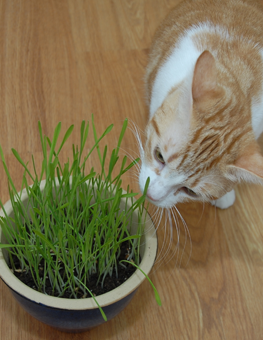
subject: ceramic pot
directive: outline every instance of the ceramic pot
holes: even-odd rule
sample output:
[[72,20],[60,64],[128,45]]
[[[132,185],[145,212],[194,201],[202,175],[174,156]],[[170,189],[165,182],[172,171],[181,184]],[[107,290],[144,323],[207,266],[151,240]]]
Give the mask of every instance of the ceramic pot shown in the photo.
[[[70,332],[79,332],[84,331],[99,325],[105,322],[96,304],[92,298],[78,299],[70,299],[54,297],[43,294],[32,289],[17,279],[8,266],[8,255],[6,250],[0,248],[0,276],[4,283],[8,286],[18,303],[30,314],[37,319],[51,326],[63,331]],[[103,309],[109,321],[114,317],[128,305],[141,283],[145,280],[145,276],[137,269],[135,273],[124,283],[112,291],[96,297],[97,301]],[[154,227],[149,216],[145,229],[145,234],[142,239],[140,268],[148,275],[154,263],[157,251],[157,239]],[[10,200],[4,206],[8,216],[12,216],[13,210]],[[28,197],[25,189],[22,194],[22,201],[26,204]],[[7,243],[1,230],[0,228],[0,243]],[[137,212],[135,210],[132,229],[136,227]],[[45,182],[43,180],[40,186],[43,188]],[[4,216],[1,209],[0,216]]]

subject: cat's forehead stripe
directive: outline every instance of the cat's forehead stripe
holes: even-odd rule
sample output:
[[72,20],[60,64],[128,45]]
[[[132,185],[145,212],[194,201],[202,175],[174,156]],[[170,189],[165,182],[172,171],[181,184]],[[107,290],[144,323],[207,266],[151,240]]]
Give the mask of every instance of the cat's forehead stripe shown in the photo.
[[167,161],[169,163],[173,161],[179,157],[179,154],[177,153],[175,153],[169,157]]
[[151,135],[147,142],[147,147],[145,149],[145,157],[150,164],[152,157],[152,142]]
[[155,118],[154,116],[151,120],[151,123],[158,137],[160,137],[160,133],[158,125],[155,119]]

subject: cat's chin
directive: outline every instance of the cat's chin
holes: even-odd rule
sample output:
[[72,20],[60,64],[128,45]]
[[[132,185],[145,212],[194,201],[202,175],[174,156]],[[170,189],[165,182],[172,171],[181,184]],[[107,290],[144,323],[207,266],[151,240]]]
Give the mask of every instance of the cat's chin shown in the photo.
[[156,200],[154,201],[150,199],[148,199],[149,202],[156,206],[160,208],[166,208],[168,209],[173,207],[176,203],[174,203],[166,204],[165,202],[161,201],[156,201]]
[[161,197],[155,198],[153,198],[149,192],[148,192],[146,196],[148,201],[156,206],[163,208],[168,208],[172,207],[175,203],[176,202],[172,202],[167,195]]
[[152,199],[151,197],[147,196],[147,200],[151,203],[158,207],[163,208],[167,208],[167,209],[171,208],[176,205],[176,204],[180,202],[178,201],[168,197],[163,198],[156,200],[158,199]]

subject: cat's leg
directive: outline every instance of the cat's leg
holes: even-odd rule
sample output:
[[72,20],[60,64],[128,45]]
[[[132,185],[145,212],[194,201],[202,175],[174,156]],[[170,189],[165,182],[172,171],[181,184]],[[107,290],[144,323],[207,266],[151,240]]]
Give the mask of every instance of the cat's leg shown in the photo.
[[233,205],[233,204],[235,200],[235,193],[234,189],[233,189],[220,198],[216,200],[211,201],[211,204],[216,206],[217,207],[221,209],[225,209]]

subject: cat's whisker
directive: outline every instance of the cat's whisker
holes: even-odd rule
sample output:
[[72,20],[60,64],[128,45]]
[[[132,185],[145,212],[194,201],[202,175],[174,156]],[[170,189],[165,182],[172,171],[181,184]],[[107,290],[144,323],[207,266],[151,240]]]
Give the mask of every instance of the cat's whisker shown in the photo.
[[177,240],[176,247],[179,247],[180,241],[180,232],[178,220],[177,215],[178,214],[174,213],[173,208],[174,207],[170,208],[171,214],[172,212],[173,220],[174,220],[177,233]]
[[[137,155],[136,156],[131,156],[133,155],[130,153],[128,155],[130,155],[132,159],[135,159],[135,157],[137,158],[140,157],[140,154],[133,149],[129,147],[130,148],[125,149],[121,147],[119,147],[119,150],[123,151],[125,155],[126,154],[127,156],[127,149],[128,150],[133,153]],[[130,144],[133,145],[137,145],[135,144]]]
[[159,211],[160,210],[159,208],[155,211],[154,215],[151,216],[150,214],[146,215],[148,216],[145,221],[145,223],[152,222],[152,227],[148,229],[147,230],[148,233],[152,233],[153,236],[157,231],[158,228],[161,223],[160,224],[161,219],[160,218],[158,222],[157,223]]
[[153,225],[151,229],[149,229],[149,231],[154,230],[156,233],[161,223],[162,215],[162,210],[161,208],[157,208],[157,209],[153,216],[152,217]]
[[[172,252],[169,257],[170,258],[165,259],[165,263],[167,265],[176,255],[176,260],[175,267],[177,267],[178,259],[179,259],[180,243],[180,232],[179,225],[177,217],[177,213],[176,215],[171,207],[168,211],[168,213],[170,228],[171,233],[170,238],[170,242],[168,247],[167,247],[169,251],[171,250],[173,242],[173,223],[175,226],[177,234],[177,242]],[[168,256],[169,255],[167,251],[167,258]],[[173,221],[172,220],[173,217]]]
[[[164,237],[162,249],[158,258],[158,266],[157,268],[161,266],[162,263],[165,263],[166,266],[175,256],[178,251],[179,251],[178,244],[176,246],[172,252],[171,254],[171,252],[173,245],[173,225],[171,215],[171,211],[168,209],[166,209],[165,224]],[[178,236],[178,230],[176,221],[175,221],[177,233],[177,238]],[[167,245],[167,238],[169,239],[169,243]],[[170,231],[170,235],[168,235],[168,231]],[[169,227],[167,227],[168,222],[169,223]],[[163,254],[163,249],[165,249],[165,251]],[[177,258],[178,260],[178,255]]]
[[129,129],[132,131],[132,132],[137,142],[139,149],[141,158],[142,158],[144,154],[144,150],[142,144],[141,138],[139,133],[138,128],[134,122],[130,122],[132,123],[132,128]]
[[132,175],[135,176],[139,181],[139,175],[137,171],[131,171]]
[[177,242],[175,246],[174,254],[175,254],[177,253],[176,267],[178,262],[179,257],[180,245],[180,230],[179,223],[176,212],[174,212],[173,208],[169,209],[171,210],[171,214],[172,214],[176,229],[177,233]]
[[[170,248],[166,246],[167,228],[167,219],[165,215],[164,230],[164,234],[163,243],[161,249],[160,249],[157,257],[155,263],[155,269],[158,269],[163,262],[167,254],[168,248]],[[161,209],[160,222],[161,220],[163,215],[164,209]]]
[[[126,151],[128,150],[124,150],[124,149],[120,147],[119,149],[124,152],[127,157],[133,162],[134,162],[136,158],[132,156],[129,152]],[[135,165],[136,168],[139,173],[140,170],[140,164],[139,166],[138,161]]]
[[129,128],[132,130],[133,129],[138,131],[138,134],[140,134],[144,136],[146,136],[146,135],[145,131],[140,128],[134,121],[130,119],[130,121],[132,125],[133,126]]
[[[168,261],[166,259],[168,256],[172,246],[173,236],[173,230],[171,222],[171,218],[170,211],[169,209],[165,209],[165,222],[166,226],[168,224],[168,229],[167,227],[166,229],[166,233],[168,236],[169,242],[167,246],[166,245],[166,250],[163,256],[163,262],[164,260]],[[167,231],[167,229],[170,231],[170,236],[169,233]],[[168,221],[169,223],[167,223]]]
[[[168,245],[166,255],[165,262],[166,266],[175,256],[177,252],[178,253],[179,253],[179,240],[180,236],[178,228],[177,222],[174,217],[172,210],[173,209],[167,209],[167,214],[169,222],[170,230],[170,240]],[[173,244],[173,227],[172,216],[174,220],[177,233],[177,239],[178,241],[171,254],[170,254]],[[177,258],[178,260],[178,254],[177,254]],[[177,264],[177,260],[176,261]]]
[[202,213],[200,218],[198,222],[198,225],[202,219],[204,213],[205,205],[206,202],[203,200],[202,203]]
[[[155,222],[155,227],[156,231],[157,231],[161,224],[161,222],[163,218],[164,209],[160,208],[158,208],[158,214],[156,215]],[[158,255],[156,259],[156,263],[160,262],[160,258],[162,258],[164,249],[165,247],[166,228],[166,223],[164,223],[164,240],[162,246],[159,250]]]
[[[182,262],[182,258],[186,247],[188,235],[190,239],[190,237],[189,233],[187,233],[188,228],[184,220],[181,215],[176,206],[175,206],[171,208],[169,213],[169,217],[171,228],[173,224],[171,216],[172,217],[176,228],[177,234],[177,241],[174,248],[173,252],[170,258],[166,263],[167,265],[176,255],[176,260],[175,267],[177,267],[179,263],[179,267],[180,267]],[[178,219],[178,215],[182,221],[184,228],[185,232],[186,230],[184,246],[182,252],[181,259],[179,258],[180,254],[180,228]]]
[[[190,260],[192,253],[193,248],[191,236],[189,229],[184,219],[181,214],[177,208],[176,206],[175,208],[183,224],[184,229],[186,233],[185,236],[186,236],[185,239],[184,246],[182,254],[183,257],[183,254],[186,248],[187,242],[187,238],[189,238],[190,246],[188,261],[187,260],[186,266],[187,266]],[[181,258],[180,265],[181,265],[182,260],[182,256]]]
[[[138,180],[138,176],[134,174],[135,175],[130,175],[130,177],[128,178],[133,179],[137,184]],[[137,189],[137,191],[138,191],[138,190]]]
[[[163,209],[160,209],[158,208],[155,214],[155,220],[156,221],[152,220],[154,224],[155,228],[151,229],[147,232],[151,232],[149,231],[153,230],[153,233],[156,233],[158,229],[161,224],[162,217],[163,213]],[[158,254],[155,261],[154,271],[156,271],[159,267],[159,263],[161,259],[160,258],[162,257],[162,253],[164,248],[164,242],[162,246],[162,247],[158,252]]]
[[139,175],[137,170],[135,169],[136,170],[131,170],[130,169],[129,174],[131,174],[137,178],[138,179],[139,179]]

